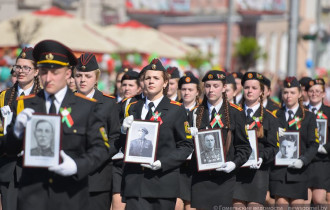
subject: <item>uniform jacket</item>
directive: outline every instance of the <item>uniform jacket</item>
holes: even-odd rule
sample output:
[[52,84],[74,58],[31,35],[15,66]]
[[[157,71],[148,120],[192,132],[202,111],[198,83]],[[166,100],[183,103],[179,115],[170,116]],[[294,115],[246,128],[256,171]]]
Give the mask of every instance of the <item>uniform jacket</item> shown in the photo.
[[[124,167],[123,178],[123,196],[128,197],[139,197],[162,198],[175,198],[179,196],[179,167],[187,158],[191,153],[193,149],[193,145],[192,138],[188,129],[187,115],[184,108],[179,103],[170,101],[165,95],[154,112],[158,111],[161,115],[162,123],[159,127],[159,136],[156,151],[156,159],[161,161],[161,169],[154,171],[146,168],[142,168],[139,164],[126,163]],[[140,100],[129,105],[127,115],[133,115],[135,119],[141,119],[142,106],[143,107],[146,100]]]
[[97,109],[100,116],[101,116],[105,126],[106,133],[108,134],[109,144],[110,148],[109,149],[109,155],[108,159],[105,163],[89,176],[89,191],[91,192],[110,191],[112,183],[112,164],[111,157],[118,152],[120,129],[120,125],[118,111],[118,106],[116,103],[115,99],[109,96],[105,95],[99,90],[95,89],[95,92],[93,98],[97,100]]
[[269,98],[268,100],[267,98],[267,104],[265,108],[270,111],[273,112],[273,111],[281,108],[279,103],[274,102],[273,100]]
[[[292,169],[285,166],[273,166],[270,175],[270,180],[280,180],[284,181],[285,179],[288,181],[307,181],[308,177],[306,172],[308,165],[316,155],[318,147],[318,138],[316,135],[317,130],[316,123],[316,119],[315,115],[307,110],[305,110],[305,119],[301,122],[301,126],[298,130],[300,134],[300,154],[299,159],[303,160],[304,166],[300,169]],[[277,111],[276,115],[279,119],[280,127],[284,128],[288,131],[297,131],[296,125],[290,126],[286,120],[285,113],[285,107],[284,107]],[[294,117],[298,117],[302,118],[302,111],[300,107],[299,107]]]
[[[101,131],[104,126],[102,121],[95,111],[95,102],[79,97],[68,89],[61,105],[62,108],[71,108],[71,116],[74,123],[71,128],[64,122],[62,122],[62,133],[61,146],[62,150],[74,160],[77,166],[77,174],[72,176],[65,177],[61,176],[42,168],[23,168],[22,177],[19,184],[18,205],[19,210],[31,209],[40,210],[64,210],[68,209],[73,210],[81,210],[88,209],[88,174],[97,169],[108,157],[109,152],[106,146],[107,140]],[[28,96],[23,100],[25,108],[30,108],[34,109],[36,113],[46,114],[44,91],[40,91],[36,96]],[[9,142],[7,140],[6,149],[9,154],[16,154],[22,150],[23,138],[16,138],[11,128],[8,134]],[[16,102],[14,105],[16,111]]]

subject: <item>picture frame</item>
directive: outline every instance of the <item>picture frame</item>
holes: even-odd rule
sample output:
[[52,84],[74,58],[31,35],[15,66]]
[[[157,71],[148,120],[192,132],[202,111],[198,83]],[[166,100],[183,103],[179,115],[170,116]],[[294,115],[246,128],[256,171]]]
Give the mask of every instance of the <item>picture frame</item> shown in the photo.
[[247,162],[240,167],[248,167],[254,164],[257,164],[259,158],[258,141],[258,140],[255,128],[251,130],[247,130],[248,134],[248,136],[251,148],[252,148],[252,151]]
[[61,136],[62,132],[61,115],[56,115],[33,114],[31,118],[27,123],[25,132],[24,145],[23,166],[26,167],[49,168],[47,167],[58,165],[60,162]]
[[210,129],[206,130],[200,130],[194,139],[195,143],[195,155],[196,153],[198,171],[202,171],[213,170],[217,168],[221,167],[222,164],[226,162],[225,160],[224,143],[223,145],[222,131],[219,129]]
[[159,125],[160,125],[158,121],[150,121],[134,120],[131,126],[128,131],[126,139],[126,143],[124,155],[124,162],[133,163],[141,163],[152,164],[156,159],[156,150],[158,142],[159,132]]
[[319,137],[319,145],[323,145],[327,143],[328,139],[327,137],[328,133],[328,119],[317,119],[316,122],[317,120],[317,125]]
[[297,131],[285,131],[284,135],[280,137],[279,136],[279,141],[280,147],[278,152],[275,157],[275,165],[278,166],[286,166],[290,165],[298,159],[300,155],[300,133]]

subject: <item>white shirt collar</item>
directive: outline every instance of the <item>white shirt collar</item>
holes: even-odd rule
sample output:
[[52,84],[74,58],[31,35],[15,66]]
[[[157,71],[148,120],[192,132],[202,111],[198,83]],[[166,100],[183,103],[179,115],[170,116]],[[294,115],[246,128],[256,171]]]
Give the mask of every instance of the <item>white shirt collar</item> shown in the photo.
[[175,101],[177,98],[177,94],[176,94],[170,98],[171,100]]
[[268,99],[267,99],[263,101],[263,107],[266,107],[268,102]]
[[93,97],[95,93],[95,90],[94,87],[90,93],[86,95],[86,97],[90,98],[94,98]]
[[18,84],[18,89],[17,94],[18,98],[22,93],[23,91],[24,93],[25,97],[26,96],[30,94],[34,85],[33,85],[29,88],[25,90],[23,90]]
[[[152,101],[154,104],[154,106],[155,110],[163,98],[164,96],[165,95],[162,96],[158,99],[154,100],[156,101]],[[146,96],[145,107],[146,108],[148,109],[148,104],[151,102]]]
[[209,114],[211,114],[213,109],[215,108],[217,113],[218,113],[223,103],[223,99],[222,99],[219,104],[218,104],[215,106],[212,105],[207,101],[208,108],[209,112]]
[[309,99],[308,101],[304,101],[303,104],[304,106],[308,106],[310,102]]
[[[299,104],[297,104],[297,106],[292,109],[289,110],[292,110],[293,114],[295,115],[299,107]],[[289,109],[286,107],[286,111],[287,113]]]
[[243,94],[241,92],[237,94],[236,97],[236,103],[239,103],[242,98]]
[[[55,94],[54,93],[55,98],[55,102],[56,101],[60,104],[61,104],[64,98],[67,91],[67,86],[64,87],[64,88],[60,90]],[[49,97],[51,95],[44,90],[46,100],[50,100]]]
[[185,109],[187,109],[192,110],[196,105],[196,101],[192,106],[188,107],[185,107]]
[[245,103],[244,106],[244,108],[246,116],[247,116],[247,109],[250,109],[248,108],[252,109],[251,118],[253,116],[255,112],[259,109],[260,105],[260,103],[257,104],[252,107],[248,107]]
[[308,106],[310,111],[313,111],[311,110],[315,107],[317,111],[320,110],[320,109],[322,105],[322,100],[320,103],[315,106],[312,106],[310,103],[309,106]]

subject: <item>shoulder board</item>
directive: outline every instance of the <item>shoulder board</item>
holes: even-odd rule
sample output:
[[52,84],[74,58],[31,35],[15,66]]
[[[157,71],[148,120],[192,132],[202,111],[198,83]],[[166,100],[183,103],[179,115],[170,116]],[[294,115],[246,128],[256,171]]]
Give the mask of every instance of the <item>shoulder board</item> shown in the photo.
[[192,111],[198,108],[199,106],[200,105],[196,105],[195,107],[190,110]]
[[131,97],[127,97],[125,98],[120,102],[125,102],[126,101],[130,98],[133,98]]
[[267,109],[265,109],[266,111],[276,118],[278,117],[272,112]]
[[23,100],[31,98],[33,98],[37,95],[33,94],[29,94],[31,95],[24,96],[20,96],[15,99],[17,100]]
[[130,103],[128,104],[131,105],[137,103],[139,101],[135,101]]
[[237,110],[242,111],[243,109],[239,106],[235,104],[231,103],[230,102],[230,106],[231,106],[237,109]]
[[179,102],[171,100],[171,102],[169,103],[174,104],[178,106],[180,106],[183,105]]
[[278,109],[277,109],[273,111],[272,110],[272,114],[276,116],[277,114]]
[[103,96],[108,97],[114,99],[115,99],[115,97],[107,94],[103,93]]
[[80,93],[75,93],[74,92],[75,96],[88,100],[93,102],[97,102],[97,100],[93,98],[89,98],[84,95]]
[[135,101],[133,102],[128,104],[125,111],[125,117],[128,117],[129,115],[128,110],[129,110],[131,105],[136,103],[139,101]]

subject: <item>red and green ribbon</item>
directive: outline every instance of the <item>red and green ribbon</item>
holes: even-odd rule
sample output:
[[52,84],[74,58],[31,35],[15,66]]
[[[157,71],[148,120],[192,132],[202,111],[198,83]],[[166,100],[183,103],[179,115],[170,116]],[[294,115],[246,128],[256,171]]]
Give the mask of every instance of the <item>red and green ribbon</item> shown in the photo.
[[64,108],[60,108],[60,112],[62,116],[62,123],[65,122],[70,129],[74,123],[72,118],[70,114],[71,112],[71,107],[67,108],[66,107]]
[[163,122],[160,116],[161,114],[162,113],[158,113],[158,111],[155,112],[153,112],[152,115],[153,115],[150,119],[150,120],[155,121],[159,121],[160,122],[160,126]]
[[324,111],[318,111],[317,114],[317,119],[327,119],[327,116],[322,112]]
[[256,125],[259,129],[262,125],[261,123],[262,117],[254,117],[251,119],[255,120],[249,125],[249,128],[250,130],[254,128]]
[[300,118],[299,117],[295,117],[294,119],[289,122],[289,123],[290,128],[291,126],[296,125],[296,128],[297,130],[300,129],[301,126],[299,122],[300,120]]
[[221,129],[224,125],[221,119],[222,115],[221,113],[220,115],[215,113],[214,116],[214,118],[211,123],[210,122],[212,128],[214,128],[217,123]]

